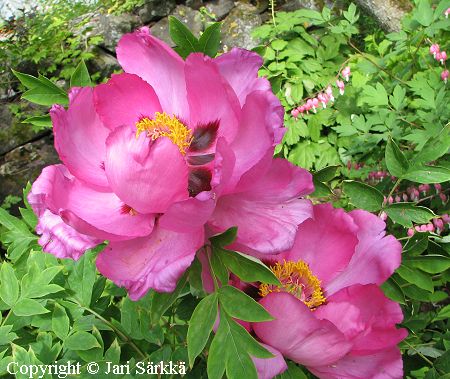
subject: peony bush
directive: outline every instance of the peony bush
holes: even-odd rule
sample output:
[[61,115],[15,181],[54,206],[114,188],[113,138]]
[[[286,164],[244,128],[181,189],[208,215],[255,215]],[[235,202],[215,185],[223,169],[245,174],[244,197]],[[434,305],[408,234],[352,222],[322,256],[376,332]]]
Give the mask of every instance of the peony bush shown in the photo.
[[[320,160],[304,166],[318,170],[310,174],[295,158],[307,143],[323,144],[312,130],[319,117],[335,117],[338,134],[344,134],[345,96],[357,97],[355,81],[364,79],[352,57],[332,65],[336,78],[322,80],[319,91],[303,82],[309,93],[298,102],[292,100],[292,82],[277,88],[277,66],[267,65],[258,53],[236,48],[218,55],[221,25],[214,23],[197,39],[178,19],[169,19],[175,51],[144,27],[121,37],[116,52],[123,71],[94,86],[83,62],[75,70],[67,93],[45,77],[13,72],[28,90],[23,98],[48,106],[56,150],[62,163],[45,167],[39,177],[25,190],[20,220],[0,208],[0,223],[6,231],[0,238],[8,253],[0,268],[1,344],[10,344],[0,355],[0,373],[34,377],[23,363],[45,366],[42,377],[56,375],[47,365],[80,362],[77,375],[99,374],[132,377],[155,374],[163,377],[268,379],[275,378],[436,378],[446,371],[448,336],[437,331],[447,319],[446,287],[450,259],[448,255],[448,215],[415,203],[447,204],[449,129],[438,121],[438,130],[420,145],[405,149],[394,126],[384,138],[373,133],[370,142],[384,152],[383,171],[348,160],[354,141],[344,141],[339,152],[342,166],[321,167]],[[258,31],[272,38],[263,55],[284,49],[283,32],[299,31],[296,23],[308,17],[320,26],[331,19],[326,10],[321,13],[298,13],[289,21]],[[351,37],[355,33],[356,9],[352,4],[331,32]],[[384,106],[385,88],[379,83],[362,90],[363,103],[373,107]],[[425,290],[434,294],[427,297],[434,307],[421,325],[415,315]],[[446,53],[439,45],[432,43],[427,56],[445,66]],[[397,83],[389,102],[399,111],[406,95]],[[431,331],[424,344],[417,343],[417,332],[430,325]],[[293,135],[306,125],[311,128],[296,147]],[[365,116],[350,114],[351,125],[360,129]],[[428,365],[417,370],[407,356],[419,357]],[[448,84],[445,68],[438,79],[440,87]],[[420,25],[431,28],[431,20],[419,19]],[[441,87],[436,103],[442,100],[447,87]],[[410,80],[414,92],[418,75]]]

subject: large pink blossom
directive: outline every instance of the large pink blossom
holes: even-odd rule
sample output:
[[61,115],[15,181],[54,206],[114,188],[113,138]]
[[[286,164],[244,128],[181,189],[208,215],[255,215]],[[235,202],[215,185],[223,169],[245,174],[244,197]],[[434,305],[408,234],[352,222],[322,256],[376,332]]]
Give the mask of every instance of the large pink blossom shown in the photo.
[[401,263],[401,244],[392,236],[385,236],[385,223],[373,214],[360,210],[347,213],[341,209],[334,209],[330,204],[314,205],[314,216],[300,225],[293,248],[276,256],[265,259],[282,283],[282,287],[262,284],[259,288],[260,302],[276,320],[268,322],[254,323],[250,326],[260,340],[272,350],[276,357],[268,360],[254,359],[260,379],[269,379],[286,369],[286,363],[279,357],[283,356],[305,366],[317,377],[327,379],[341,379],[402,378],[403,371],[400,351],[397,344],[408,335],[405,329],[397,329],[395,325],[403,319],[400,306],[386,297],[379,287]]
[[54,129],[55,147],[63,164],[46,167],[33,185],[28,199],[39,218],[37,230],[42,236],[40,242],[44,250],[57,256],[78,259],[85,250],[107,240],[110,244],[96,257],[99,271],[119,285],[128,288],[131,299],[139,299],[150,287],[160,291],[171,291],[209,234],[223,231],[232,226],[238,226],[236,245],[244,250],[272,254],[291,248],[299,224],[312,215],[311,203],[298,198],[313,190],[311,174],[283,160],[272,158],[275,144],[279,143],[284,133],[282,105],[271,91],[269,82],[256,74],[263,61],[257,54],[237,48],[214,59],[199,53],[192,54],[184,61],[167,45],[150,35],[146,27],[122,37],[117,49],[118,59],[125,72],[96,87],[72,88],[69,93],[69,108],[54,105],[50,112]]

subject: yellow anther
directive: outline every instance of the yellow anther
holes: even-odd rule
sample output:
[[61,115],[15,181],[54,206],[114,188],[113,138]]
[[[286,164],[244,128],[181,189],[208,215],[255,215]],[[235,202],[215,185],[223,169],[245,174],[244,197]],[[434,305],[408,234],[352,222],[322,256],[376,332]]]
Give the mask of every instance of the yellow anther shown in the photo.
[[150,119],[146,117],[137,122],[136,125],[137,130],[136,135],[137,137],[142,131],[147,131],[147,136],[154,140],[160,137],[167,137],[176,145],[184,156],[192,141],[192,131],[188,128],[174,116],[169,116],[168,114],[156,112],[154,118]]
[[273,292],[287,292],[295,296],[312,310],[313,310],[322,304],[326,301],[321,286],[321,281],[314,275],[312,273],[307,263],[301,260],[297,261],[298,262],[288,261],[278,262],[270,268],[275,275],[280,281],[282,285],[281,287],[270,284],[261,284],[259,290],[260,295],[263,297]]

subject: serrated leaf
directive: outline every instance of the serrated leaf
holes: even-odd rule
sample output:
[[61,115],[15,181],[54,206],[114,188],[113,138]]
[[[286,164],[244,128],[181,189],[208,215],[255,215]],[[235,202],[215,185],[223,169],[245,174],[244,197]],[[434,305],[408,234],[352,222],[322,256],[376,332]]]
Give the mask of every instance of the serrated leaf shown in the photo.
[[382,193],[375,188],[371,186],[364,183],[353,181],[345,181],[343,185],[344,192],[348,195],[352,204],[359,208],[372,212],[380,210],[384,201],[384,197]]
[[254,322],[270,321],[274,319],[266,310],[266,309],[249,296],[236,288],[229,285],[227,285],[220,288],[219,293],[219,300],[222,307],[228,314],[234,318],[245,321]]
[[405,98],[406,92],[406,90],[402,87],[400,85],[396,85],[395,89],[394,87],[393,95],[390,96],[389,99],[394,109],[399,110],[402,106]]
[[79,331],[67,337],[64,342],[64,346],[68,349],[73,350],[88,350],[92,348],[101,347],[97,340],[95,336],[87,332],[83,331]]
[[89,72],[83,59],[82,59],[77,66],[72,74],[70,78],[70,87],[82,87],[91,86],[92,84]]
[[220,46],[221,32],[221,22],[217,22],[210,25],[203,33],[200,38],[198,42],[199,50],[205,54],[213,58],[216,56]]
[[406,158],[397,145],[390,137],[386,147],[385,154],[385,158],[387,167],[392,176],[400,177],[407,172],[408,168],[409,168],[409,164]]
[[218,309],[218,293],[213,293],[202,299],[195,309],[189,322],[189,326],[187,334],[187,342],[190,368],[192,367],[196,357],[199,355],[204,348],[208,340],[209,336],[217,317]]
[[255,258],[238,252],[221,249],[217,249],[222,256],[222,260],[229,270],[239,277],[242,280],[248,282],[254,282],[259,281],[259,282],[277,285],[282,285],[271,270],[259,260]]
[[14,305],[12,309],[15,315],[18,316],[30,316],[47,313],[50,312],[44,306],[37,301],[32,299],[28,299],[24,298],[26,299],[21,299]]
[[362,94],[361,101],[369,105],[374,106],[384,106],[388,105],[388,98],[387,93],[384,87],[381,83],[377,83],[375,88],[369,85],[364,87]]
[[76,298],[81,302],[81,305],[89,307],[91,300],[93,287],[95,282],[96,274],[96,270],[95,265],[93,261],[94,251],[87,251],[76,263],[75,261],[73,270],[70,274],[68,280],[69,285],[72,290],[75,291]]

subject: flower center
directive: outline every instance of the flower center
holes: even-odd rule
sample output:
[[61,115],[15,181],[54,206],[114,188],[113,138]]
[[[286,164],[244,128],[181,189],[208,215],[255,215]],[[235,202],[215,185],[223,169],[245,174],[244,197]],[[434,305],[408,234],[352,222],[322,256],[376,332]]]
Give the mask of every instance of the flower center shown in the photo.
[[164,112],[162,113],[156,112],[154,118],[152,119],[145,117],[136,123],[137,132],[136,133],[137,137],[143,131],[147,131],[147,136],[154,140],[160,137],[167,137],[177,146],[184,156],[192,141],[192,131],[174,116],[170,116]]
[[260,295],[263,297],[273,292],[287,292],[295,296],[312,310],[313,310],[322,304],[326,301],[321,286],[321,282],[317,277],[313,275],[307,263],[301,260],[296,262],[284,260],[281,264],[278,262],[273,266],[270,267],[271,270],[280,281],[282,285],[278,286],[270,284],[261,284],[259,290]]

